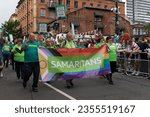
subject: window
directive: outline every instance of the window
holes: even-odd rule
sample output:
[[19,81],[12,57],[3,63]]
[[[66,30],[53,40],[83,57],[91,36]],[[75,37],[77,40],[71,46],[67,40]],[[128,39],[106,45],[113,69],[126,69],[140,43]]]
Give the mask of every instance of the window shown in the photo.
[[100,8],[102,6],[99,4],[97,4],[97,7]]
[[58,4],[62,4],[62,0],[58,0]]
[[86,7],[86,2],[82,2],[82,7]]
[[102,20],[102,18],[100,17],[95,17],[95,21],[97,22],[101,22]]
[[95,5],[92,3],[90,3],[90,7],[93,7]]
[[45,0],[41,0],[41,3],[45,3]]
[[45,9],[41,9],[40,14],[41,17],[45,17],[45,13],[46,15],[45,11],[46,13]]
[[70,7],[70,0],[67,0],[66,2],[66,6],[69,7]]
[[104,8],[107,9],[107,5],[105,5]]
[[78,1],[74,1],[74,8],[78,8]]
[[53,18],[54,20],[55,16],[55,11],[50,11],[50,18]]
[[45,23],[40,23],[39,26],[39,32],[47,32],[47,24]]

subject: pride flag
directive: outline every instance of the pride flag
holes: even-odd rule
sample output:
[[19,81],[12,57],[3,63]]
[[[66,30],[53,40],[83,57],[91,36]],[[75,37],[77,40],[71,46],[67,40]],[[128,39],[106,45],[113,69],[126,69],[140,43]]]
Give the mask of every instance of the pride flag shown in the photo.
[[48,81],[60,79],[61,80],[77,79],[84,78],[91,78],[95,76],[98,76],[107,74],[111,72],[110,70],[109,55],[107,51],[107,46],[106,44],[99,48],[86,48],[82,49],[76,48],[65,48],[53,49],[39,48],[38,51],[40,66],[40,72],[42,77],[42,81]]

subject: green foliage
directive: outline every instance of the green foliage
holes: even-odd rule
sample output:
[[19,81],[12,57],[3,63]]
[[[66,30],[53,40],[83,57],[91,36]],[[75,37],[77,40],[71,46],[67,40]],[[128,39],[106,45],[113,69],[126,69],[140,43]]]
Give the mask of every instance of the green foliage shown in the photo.
[[2,23],[3,33],[4,36],[8,36],[8,34],[13,34],[14,37],[17,37],[22,34],[21,33],[20,23],[16,20],[17,21],[11,21],[5,22],[3,25]]
[[144,28],[148,35],[150,35],[150,23],[149,23],[145,25]]

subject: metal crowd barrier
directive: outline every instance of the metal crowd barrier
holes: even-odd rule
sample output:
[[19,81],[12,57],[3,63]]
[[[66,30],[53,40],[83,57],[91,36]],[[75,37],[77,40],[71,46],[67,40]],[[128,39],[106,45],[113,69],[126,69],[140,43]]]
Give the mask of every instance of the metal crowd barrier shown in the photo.
[[[142,52],[134,54],[133,53],[134,57],[129,58],[129,53],[124,52],[120,52],[116,54],[118,55],[117,59],[117,66],[118,72],[121,72],[125,74],[126,75],[133,75],[133,73],[135,69],[136,64],[138,66],[139,66],[137,71],[139,71],[139,75],[141,76],[148,77],[150,78],[150,53],[146,52]],[[145,59],[141,59],[140,57],[142,53],[143,54],[147,57]],[[140,58],[138,58],[134,56],[138,56]]]

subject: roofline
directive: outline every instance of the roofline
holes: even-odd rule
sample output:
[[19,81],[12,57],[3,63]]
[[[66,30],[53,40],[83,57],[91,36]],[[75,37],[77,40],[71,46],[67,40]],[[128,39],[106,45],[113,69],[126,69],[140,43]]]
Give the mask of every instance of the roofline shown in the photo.
[[23,2],[24,1],[26,0],[19,0],[18,5],[15,7],[18,8]]

